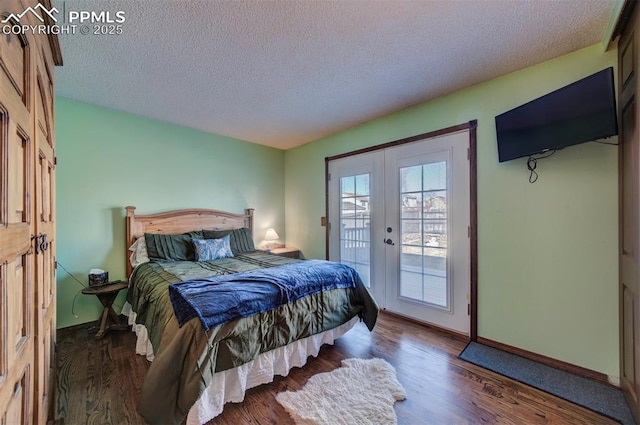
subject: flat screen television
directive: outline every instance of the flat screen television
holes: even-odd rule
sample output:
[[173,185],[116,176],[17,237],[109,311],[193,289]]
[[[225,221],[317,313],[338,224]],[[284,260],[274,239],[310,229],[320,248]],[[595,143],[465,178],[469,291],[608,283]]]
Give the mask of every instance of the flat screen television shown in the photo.
[[522,157],[526,157],[548,151],[561,149],[569,146],[618,135],[613,68],[610,67],[495,117],[499,162],[503,162]]

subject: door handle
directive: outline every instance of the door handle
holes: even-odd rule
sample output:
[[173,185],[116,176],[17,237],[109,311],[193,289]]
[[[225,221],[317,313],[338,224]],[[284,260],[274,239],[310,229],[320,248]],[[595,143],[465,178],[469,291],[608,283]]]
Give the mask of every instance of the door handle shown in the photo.
[[49,246],[49,242],[47,239],[47,235],[42,233],[39,234],[30,238],[36,242],[34,242],[35,248],[35,253],[38,254],[47,250]]
[[49,248],[49,243],[47,234],[42,234],[41,239],[40,246],[40,250],[44,252],[45,251]]
[[388,245],[395,245],[395,244],[390,238],[388,239],[384,239],[384,243]]

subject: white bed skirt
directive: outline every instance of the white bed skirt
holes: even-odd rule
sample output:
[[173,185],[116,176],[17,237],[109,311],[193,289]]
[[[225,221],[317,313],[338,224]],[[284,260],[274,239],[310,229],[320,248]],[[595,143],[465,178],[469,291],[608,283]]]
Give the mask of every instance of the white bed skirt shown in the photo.
[[[215,373],[212,380],[198,400],[190,410],[186,421],[187,425],[204,424],[222,413],[224,405],[229,402],[243,402],[246,390],[262,384],[272,382],[275,375],[286,376],[293,367],[301,367],[306,363],[309,356],[317,356],[323,344],[330,344],[350,330],[360,321],[357,316],[346,323],[335,328],[291,343],[285,346],[261,354],[254,360],[233,369]],[[129,303],[125,303],[121,313],[129,316],[129,323],[137,336],[136,353],[145,356],[149,361],[153,361],[153,349],[148,337],[147,330],[143,325],[135,324],[136,313],[132,311]]]

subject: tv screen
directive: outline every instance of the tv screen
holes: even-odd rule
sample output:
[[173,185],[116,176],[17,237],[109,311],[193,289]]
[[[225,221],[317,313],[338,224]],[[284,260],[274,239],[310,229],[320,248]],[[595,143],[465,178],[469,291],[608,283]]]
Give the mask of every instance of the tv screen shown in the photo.
[[495,117],[499,158],[499,162],[530,156],[550,150],[556,150],[569,146],[613,136],[618,134],[613,69],[610,67]]

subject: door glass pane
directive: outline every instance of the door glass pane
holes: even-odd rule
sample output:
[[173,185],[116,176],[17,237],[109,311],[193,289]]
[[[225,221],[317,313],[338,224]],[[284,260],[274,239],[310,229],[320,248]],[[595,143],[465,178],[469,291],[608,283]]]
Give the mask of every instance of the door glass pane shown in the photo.
[[370,254],[371,229],[370,224],[370,173],[352,176],[342,177],[340,183],[341,198],[340,219],[340,262],[350,265],[358,271],[365,285],[370,288],[370,267],[371,263]]
[[400,256],[400,296],[447,308],[449,296],[447,269],[448,246],[447,239],[448,219],[447,196],[447,162],[440,162],[400,168],[401,251]]

